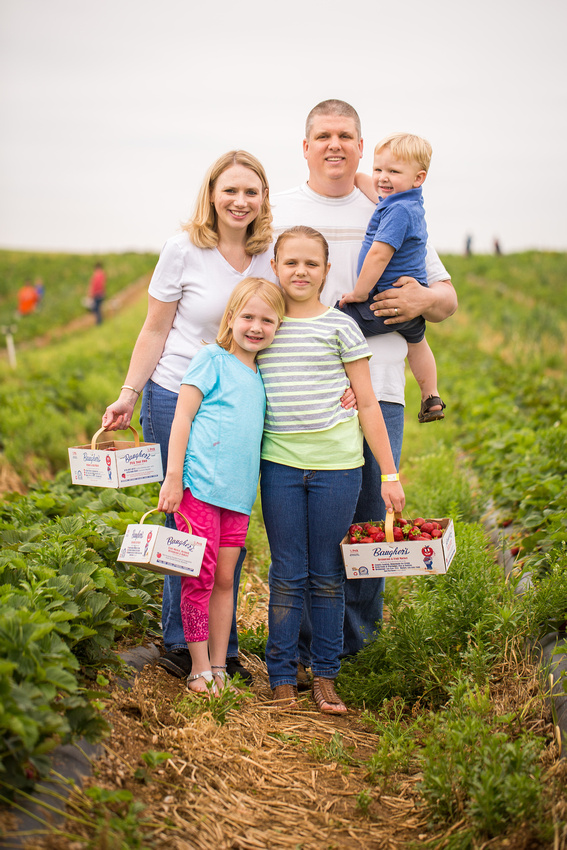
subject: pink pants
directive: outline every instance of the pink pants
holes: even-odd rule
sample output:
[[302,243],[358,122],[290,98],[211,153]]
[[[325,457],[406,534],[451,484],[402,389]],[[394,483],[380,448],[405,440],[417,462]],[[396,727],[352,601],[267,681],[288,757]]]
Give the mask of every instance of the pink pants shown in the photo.
[[[229,547],[242,547],[245,542],[250,516],[200,501],[193,496],[189,489],[185,489],[179,512],[187,517],[192,527],[192,533],[207,539],[201,570],[197,577],[181,577],[181,615],[186,642],[196,642],[208,640],[209,635],[209,601],[213,589],[219,549]],[[187,531],[187,525],[184,519],[176,512],[175,517],[177,528],[182,531]]]

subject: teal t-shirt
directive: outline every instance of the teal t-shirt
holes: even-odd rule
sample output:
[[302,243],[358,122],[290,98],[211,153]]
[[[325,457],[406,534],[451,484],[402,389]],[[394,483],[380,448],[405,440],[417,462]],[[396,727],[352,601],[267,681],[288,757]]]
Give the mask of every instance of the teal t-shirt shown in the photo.
[[192,424],[183,470],[183,487],[188,487],[196,498],[207,503],[249,515],[256,497],[259,473],[260,451],[265,411],[265,392],[260,374],[247,367],[236,357],[214,343],[203,347],[193,358],[181,383],[197,387],[203,393],[203,399]]

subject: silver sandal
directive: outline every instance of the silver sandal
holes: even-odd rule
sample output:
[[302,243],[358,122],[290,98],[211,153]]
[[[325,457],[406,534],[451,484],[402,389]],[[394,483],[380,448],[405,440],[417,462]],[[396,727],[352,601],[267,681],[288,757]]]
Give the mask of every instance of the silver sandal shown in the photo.
[[[187,681],[186,687],[189,692],[201,696],[209,697],[216,695],[216,690],[213,672],[209,670],[201,673],[190,674],[187,678],[186,683]],[[191,688],[190,683],[199,679],[203,679],[206,683],[206,690],[199,690]]]
[[[228,665],[211,665],[212,675],[218,679],[220,684],[221,690],[223,690],[227,687],[232,688],[230,689],[236,691],[238,690],[231,681],[231,680],[226,671]],[[219,672],[213,672],[217,669]]]

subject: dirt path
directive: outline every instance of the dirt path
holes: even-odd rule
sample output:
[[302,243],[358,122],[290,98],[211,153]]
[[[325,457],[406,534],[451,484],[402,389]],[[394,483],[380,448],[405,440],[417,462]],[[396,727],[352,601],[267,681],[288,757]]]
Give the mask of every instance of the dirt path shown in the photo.
[[[370,783],[365,764],[379,743],[355,710],[346,718],[326,717],[317,712],[308,694],[298,710],[284,710],[273,708],[264,664],[254,657],[245,660],[256,678],[250,695],[219,724],[201,698],[187,694],[185,684],[154,665],[145,667],[130,692],[114,686],[107,697],[107,717],[112,725],[112,736],[104,743],[105,755],[95,763],[91,784],[113,791],[127,790],[145,806],[142,816],[149,821],[142,829],[148,846],[157,850],[318,850],[336,848],[359,850],[399,850],[426,833],[426,816],[418,807],[417,775],[393,777],[386,787]],[[24,847],[33,850],[78,850],[94,839],[93,830],[68,822],[64,828],[75,836],[35,839]],[[142,754],[153,752],[169,754],[158,767],[146,770]],[[100,833],[91,847],[126,847],[143,845],[105,843]],[[74,814],[83,803],[79,793],[72,800]]]

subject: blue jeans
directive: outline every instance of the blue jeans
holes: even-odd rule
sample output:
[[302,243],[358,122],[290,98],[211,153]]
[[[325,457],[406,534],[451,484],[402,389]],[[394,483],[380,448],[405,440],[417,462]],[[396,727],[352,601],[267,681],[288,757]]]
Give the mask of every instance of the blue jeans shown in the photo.
[[262,508],[272,559],[269,577],[269,634],[266,649],[266,658],[271,688],[284,684],[297,684],[298,641],[305,595],[310,596],[313,631],[311,643],[313,675],[334,679],[340,670],[339,658],[343,643],[344,595],[345,573],[339,545],[353,519],[362,480],[361,468],[341,470],[321,471],[303,470],[263,460],[261,464],[261,485]]
[[[383,615],[383,599],[385,584],[385,578],[347,579],[345,588],[344,644],[341,657],[354,655],[370,640],[374,637]],[[365,440],[364,451],[365,464],[362,469],[362,487],[354,516],[355,523],[372,520],[381,520],[385,518],[385,507],[381,495],[381,474],[380,469]],[[404,419],[404,406],[397,403],[379,402],[388,433],[395,465],[399,469],[403,437]],[[299,644],[299,659],[307,667],[311,666],[311,656],[309,648],[312,630],[310,612],[307,604],[303,614]]]
[[[167,469],[168,449],[169,439],[177,402],[178,394],[170,391],[149,380],[144,388],[140,416],[145,441],[159,443],[161,452],[164,475]],[[165,576],[162,603],[162,627],[165,650],[187,649],[181,617],[180,603],[181,599],[181,576]],[[236,615],[238,592],[241,571],[246,552],[243,547],[235,570],[234,581],[234,604],[233,619],[227,653],[227,657],[234,657],[238,655],[238,639],[236,623]],[[166,514],[166,527],[176,528],[173,514]]]

